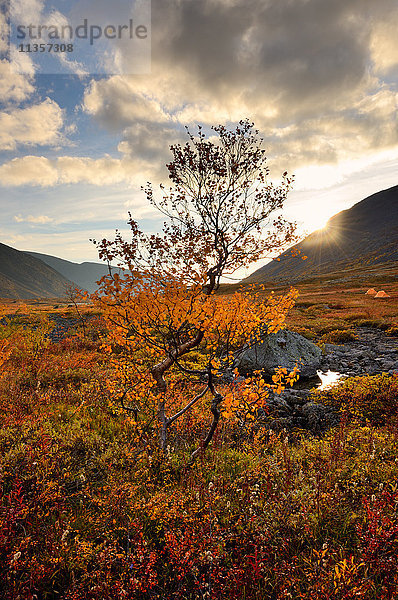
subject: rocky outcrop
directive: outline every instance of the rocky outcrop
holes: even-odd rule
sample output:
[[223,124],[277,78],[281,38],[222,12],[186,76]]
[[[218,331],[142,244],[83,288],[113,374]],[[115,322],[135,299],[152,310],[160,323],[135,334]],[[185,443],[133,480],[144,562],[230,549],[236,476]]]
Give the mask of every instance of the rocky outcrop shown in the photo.
[[237,357],[234,366],[243,375],[248,375],[257,370],[261,370],[263,374],[269,377],[273,375],[276,368],[280,366],[286,368],[290,371],[298,364],[300,371],[300,378],[305,378],[314,377],[321,364],[322,353],[320,348],[299,334],[288,330],[282,330],[275,334],[266,334],[261,341],[245,347]]
[[[286,389],[280,394],[271,393],[264,408],[259,408],[255,428],[261,427],[266,430],[283,431],[290,431],[299,429],[307,430],[316,436],[339,424],[339,414],[332,407],[310,401],[311,388],[321,385],[321,380],[317,377],[304,382],[304,388],[299,380],[300,388]],[[398,372],[398,341],[396,337],[388,336],[378,328],[357,328],[358,339],[339,346],[326,344],[320,362],[320,370],[324,372],[329,370],[340,373],[346,376],[354,376],[375,375],[383,372],[392,373]],[[277,357],[281,361],[281,354]]]
[[398,341],[396,337],[389,336],[379,329],[367,327],[361,327],[356,330],[358,339],[339,346],[330,344],[326,344],[320,367],[322,371],[330,370],[344,374],[348,376],[373,375],[383,372],[393,373],[398,371]]
[[308,401],[309,390],[293,390],[287,389],[279,395],[271,393],[267,401],[267,407],[259,409],[257,417],[257,425],[263,426],[266,429],[272,429],[276,431],[287,430],[301,429],[309,431],[314,434],[320,434],[339,424],[339,415],[331,407],[318,403]]

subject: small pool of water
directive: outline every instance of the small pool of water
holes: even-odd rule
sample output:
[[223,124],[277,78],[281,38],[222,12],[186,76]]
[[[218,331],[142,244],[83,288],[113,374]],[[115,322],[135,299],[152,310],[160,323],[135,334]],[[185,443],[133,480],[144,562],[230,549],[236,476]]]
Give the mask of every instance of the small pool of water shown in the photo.
[[317,375],[308,379],[303,380],[299,379],[297,383],[294,384],[294,389],[300,389],[305,390],[313,388],[323,390],[333,386],[337,384],[340,379],[345,377],[345,375],[338,372],[330,371],[325,372],[318,370]]
[[317,389],[322,390],[326,389],[333,386],[337,384],[340,379],[345,376],[341,373],[328,370],[327,372],[317,371],[318,378],[322,381],[318,384]]

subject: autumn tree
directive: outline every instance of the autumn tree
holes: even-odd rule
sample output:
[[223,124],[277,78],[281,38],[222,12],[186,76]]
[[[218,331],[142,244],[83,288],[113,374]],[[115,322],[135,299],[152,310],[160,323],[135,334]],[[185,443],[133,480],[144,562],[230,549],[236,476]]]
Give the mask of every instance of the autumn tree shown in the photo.
[[291,182],[285,173],[280,184],[276,186],[269,182],[265,153],[259,133],[246,119],[230,130],[221,125],[213,128],[212,136],[208,138],[200,126],[196,135],[189,132],[186,145],[171,145],[172,161],[167,165],[171,187],[160,186],[159,197],[149,183],[143,189],[150,204],[164,215],[165,219],[161,233],[145,234],[130,213],[131,240],[126,241],[118,231],[114,240],[95,241],[101,258],[121,268],[119,272],[113,271],[104,280],[94,302],[101,307],[108,325],[111,343],[126,360],[130,368],[124,374],[126,384],[120,400],[139,420],[151,406],[159,424],[160,448],[166,450],[168,429],[198,402],[209,398],[212,420],[209,430],[200,447],[204,450],[211,440],[219,420],[226,389],[220,383],[223,373],[232,366],[236,352],[247,340],[256,341],[266,325],[271,333],[283,325],[286,312],[294,303],[294,291],[280,298],[267,298],[258,290],[248,289],[225,295],[218,293],[221,279],[273,253],[279,252],[294,239],[295,224],[284,219],[281,213]]

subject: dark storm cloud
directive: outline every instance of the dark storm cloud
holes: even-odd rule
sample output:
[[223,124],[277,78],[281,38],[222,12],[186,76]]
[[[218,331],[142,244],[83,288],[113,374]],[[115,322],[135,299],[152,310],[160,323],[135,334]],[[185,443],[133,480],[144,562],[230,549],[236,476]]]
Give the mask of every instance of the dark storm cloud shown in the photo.
[[[153,36],[154,60],[172,69],[175,64],[198,79],[199,85],[216,94],[222,93],[228,95],[242,91],[249,104],[256,106],[264,97],[277,96],[281,118],[288,120],[292,113],[323,110],[325,104],[339,105],[360,85],[366,83],[369,77],[369,54],[370,38],[374,24],[388,18],[395,4],[390,0],[314,0],[278,0],[265,2],[261,0],[192,0],[165,2],[153,0]],[[282,114],[285,107],[289,109],[289,115]]]
[[[254,121],[264,138],[271,165],[278,174],[286,169],[292,172],[304,166],[336,164],[394,148],[398,145],[397,94],[398,54],[398,5],[394,0],[152,0],[152,36],[153,58],[151,75],[119,76],[93,81],[86,88],[83,105],[85,111],[119,138],[120,164],[112,166],[116,172],[125,172],[128,180],[133,170],[138,178],[152,170],[156,177],[170,157],[168,145],[184,138],[183,125],[233,123],[247,117]],[[79,173],[81,164],[97,178],[97,166],[82,162],[75,167]],[[8,179],[11,166],[13,174],[20,164],[6,165]],[[118,58],[128,63],[130,56],[119,52]]]

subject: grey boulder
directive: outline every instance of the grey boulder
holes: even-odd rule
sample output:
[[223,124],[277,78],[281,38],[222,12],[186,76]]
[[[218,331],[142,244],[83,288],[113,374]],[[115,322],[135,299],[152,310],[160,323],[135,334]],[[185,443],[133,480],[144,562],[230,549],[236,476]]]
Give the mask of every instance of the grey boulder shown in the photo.
[[285,329],[275,334],[265,334],[261,341],[257,342],[252,345],[247,344],[237,356],[234,365],[242,375],[248,375],[257,370],[261,370],[265,375],[272,376],[278,366],[286,368],[291,371],[297,363],[300,370],[300,378],[308,378],[316,376],[321,363],[322,355],[321,349],[311,342],[299,334]]

